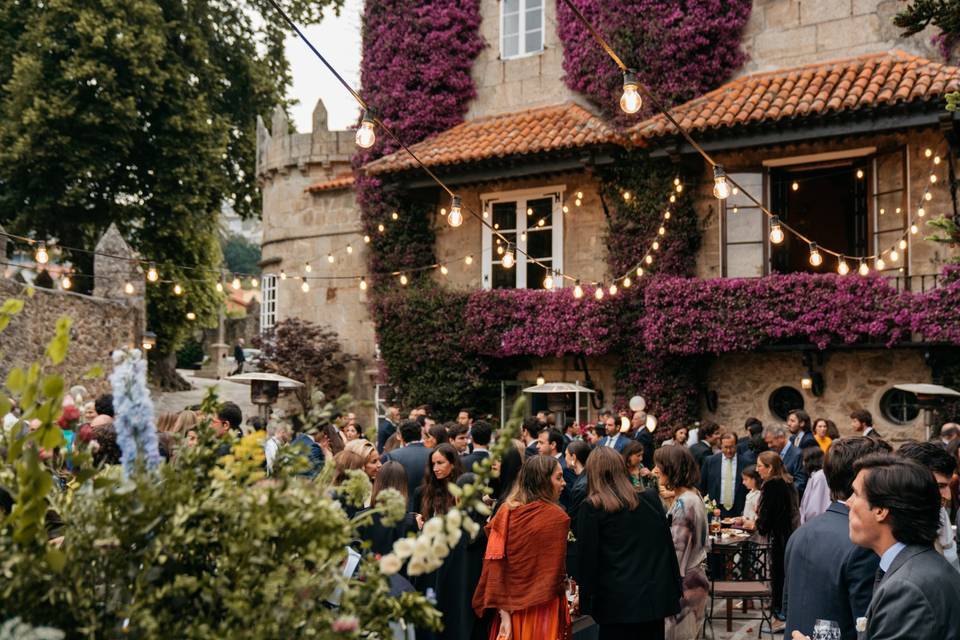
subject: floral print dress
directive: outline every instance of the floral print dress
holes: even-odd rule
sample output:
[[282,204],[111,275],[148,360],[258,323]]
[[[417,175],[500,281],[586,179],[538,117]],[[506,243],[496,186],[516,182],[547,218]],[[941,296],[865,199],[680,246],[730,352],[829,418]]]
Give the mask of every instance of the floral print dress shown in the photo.
[[676,498],[668,513],[671,518],[671,532],[678,559],[682,579],[683,593],[681,600],[681,611],[676,615],[666,619],[666,640],[694,640],[701,637],[709,593],[709,584],[704,565],[710,546],[707,515],[705,506],[699,493],[694,490],[685,492]]

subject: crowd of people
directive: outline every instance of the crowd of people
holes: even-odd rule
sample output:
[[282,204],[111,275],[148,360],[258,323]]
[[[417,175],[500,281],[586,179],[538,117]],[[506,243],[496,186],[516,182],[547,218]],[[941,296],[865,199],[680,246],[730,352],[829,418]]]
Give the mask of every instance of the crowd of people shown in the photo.
[[[264,426],[256,418],[245,423],[240,408],[228,401],[209,417],[195,407],[157,417],[161,453],[169,460],[178,447],[195,445],[199,426],[206,417],[229,452],[228,434],[266,427],[265,468],[270,474],[285,450],[302,460],[301,474],[311,479],[333,464],[333,496],[354,470],[368,476],[373,490],[362,505],[343,505],[351,517],[375,506],[379,493],[392,488],[407,501],[407,514],[398,522],[385,523],[378,513],[361,529],[355,552],[388,555],[396,542],[417,533],[431,517],[449,514],[459,503],[450,486],[470,484],[481,467],[496,469],[488,498],[491,514],[475,539],[461,538],[440,568],[426,575],[400,575],[406,586],[434,598],[445,628],[436,637],[460,640],[570,638],[572,615],[590,615],[599,626],[599,637],[693,640],[702,636],[713,580],[723,579],[724,565],[711,555],[711,521],[722,520],[769,546],[770,599],[767,604],[773,629],[797,640],[810,636],[817,620],[834,620],[843,638],[960,638],[960,571],[954,522],[960,520],[957,475],[960,428],[946,423],[932,442],[906,442],[895,452],[874,428],[868,411],[854,411],[849,420],[853,436],[842,437],[834,422],[793,410],[783,426],[747,418],[741,434],[712,422],[674,428],[659,445],[641,413],[603,411],[595,425],[558,424],[544,411],[523,421],[520,435],[499,459],[491,459],[491,444],[499,437],[492,424],[463,409],[454,421],[438,423],[427,406],[417,407],[403,418],[395,405],[368,435],[352,413],[334,414],[326,425],[311,434],[298,419]],[[110,395],[89,402],[67,403],[60,423],[68,446],[89,446],[97,465],[120,463]],[[4,417],[5,430],[19,423],[13,414]],[[418,638],[434,635],[417,629]]]

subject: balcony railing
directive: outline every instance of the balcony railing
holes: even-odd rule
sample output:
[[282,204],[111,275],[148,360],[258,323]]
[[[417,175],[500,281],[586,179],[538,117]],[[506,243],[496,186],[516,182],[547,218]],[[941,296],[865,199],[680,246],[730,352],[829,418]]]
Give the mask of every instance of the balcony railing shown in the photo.
[[899,291],[909,291],[915,293],[922,293],[936,289],[942,285],[943,279],[942,274],[918,274],[916,275],[905,275],[885,276],[887,281],[895,288]]

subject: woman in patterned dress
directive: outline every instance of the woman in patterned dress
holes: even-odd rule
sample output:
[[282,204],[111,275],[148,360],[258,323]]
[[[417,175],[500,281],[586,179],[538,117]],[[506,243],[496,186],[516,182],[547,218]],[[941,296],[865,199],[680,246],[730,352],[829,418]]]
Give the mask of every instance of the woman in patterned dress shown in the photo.
[[709,594],[709,582],[703,565],[710,547],[707,515],[703,500],[697,488],[700,474],[695,459],[685,446],[668,445],[656,450],[654,457],[654,473],[659,481],[661,495],[672,500],[672,504],[668,507],[668,517],[671,521],[671,532],[678,559],[683,588],[680,613],[666,619],[666,640],[695,640],[701,637]]

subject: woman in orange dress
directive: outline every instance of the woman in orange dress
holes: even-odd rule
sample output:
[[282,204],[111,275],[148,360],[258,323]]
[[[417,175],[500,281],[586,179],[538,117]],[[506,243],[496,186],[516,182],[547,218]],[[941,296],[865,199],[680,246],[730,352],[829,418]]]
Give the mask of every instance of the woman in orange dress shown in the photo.
[[565,560],[569,518],[557,502],[564,483],[561,469],[557,460],[547,456],[533,456],[524,463],[512,494],[486,527],[488,539],[481,577],[473,597],[473,607],[479,618],[488,610],[496,611],[489,635],[490,640],[568,640],[571,636],[571,625],[564,587],[566,575]]

